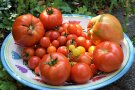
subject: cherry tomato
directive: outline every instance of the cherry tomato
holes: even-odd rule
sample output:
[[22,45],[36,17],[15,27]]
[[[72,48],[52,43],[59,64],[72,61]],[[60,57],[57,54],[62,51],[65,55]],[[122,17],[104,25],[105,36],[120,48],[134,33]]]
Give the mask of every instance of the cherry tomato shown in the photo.
[[92,76],[93,76],[92,71],[88,65],[84,63],[78,63],[74,65],[71,69],[71,78],[75,83],[80,84],[87,83]]
[[35,51],[34,49],[30,47],[27,47],[23,49],[21,53],[21,56],[24,61],[28,61],[33,55],[34,57]]
[[67,28],[68,33],[71,34],[76,34],[77,32],[77,28],[75,24],[69,24]]
[[37,56],[32,56],[28,61],[28,65],[30,69],[34,70],[39,64],[39,62],[42,60]]
[[94,76],[97,72],[98,70],[96,66],[94,65],[96,64],[90,64],[90,67],[92,71],[93,75]]
[[79,56],[81,53],[81,51],[77,48],[73,49],[72,52],[73,56]]
[[89,48],[92,44],[92,41],[90,40],[86,40],[86,42],[84,46],[86,50],[87,52]]
[[35,74],[39,75],[39,66],[37,66],[34,71],[35,73]]
[[73,39],[74,40],[78,37],[74,34],[70,34],[67,36],[67,40],[72,40]]
[[55,31],[52,31],[51,34],[51,41],[56,40],[58,40],[56,39],[60,36],[59,32]]
[[40,40],[40,45],[45,48],[48,48],[49,47],[51,42],[50,41],[49,37],[42,37]]
[[52,85],[63,85],[68,78],[70,74],[71,67],[69,61],[63,54],[59,53],[50,53],[52,54],[48,54],[43,57],[39,65],[39,70],[41,78],[45,83]]
[[58,53],[61,53],[65,55],[66,56],[68,56],[69,51],[67,47],[65,46],[60,46],[57,50]]
[[83,46],[78,46],[77,49],[79,49],[80,53],[80,54],[84,54],[86,50],[85,49]]
[[57,40],[53,40],[52,45],[56,47],[57,49],[59,46],[59,41]]
[[74,45],[76,48],[77,44],[75,41],[76,40],[70,39],[72,40],[68,40],[66,44],[67,48],[69,45]]
[[61,46],[62,46],[66,45],[67,39],[65,36],[60,36],[60,38],[59,36],[57,40],[59,41],[60,45]]
[[93,59],[94,63],[99,70],[106,72],[111,72],[116,70],[119,69],[123,61],[124,56],[123,53],[122,49],[119,44],[113,43],[115,42],[106,41],[104,42],[103,42],[97,45],[93,53]]
[[71,52],[75,49],[75,45],[69,45],[68,48]]
[[44,48],[40,47],[36,49],[35,54],[37,56],[41,58],[46,54],[46,50]]
[[49,46],[47,49],[47,53],[52,53],[57,51],[55,50],[57,50],[55,46]]
[[77,37],[76,40],[75,40],[78,46],[85,46],[86,40],[87,39],[81,36],[79,37]]

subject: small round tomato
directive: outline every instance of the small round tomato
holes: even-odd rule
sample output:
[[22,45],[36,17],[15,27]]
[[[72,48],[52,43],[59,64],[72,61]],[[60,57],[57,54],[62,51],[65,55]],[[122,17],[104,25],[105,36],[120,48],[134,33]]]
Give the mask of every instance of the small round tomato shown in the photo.
[[39,62],[42,60],[37,56],[32,56],[28,61],[28,65],[30,69],[34,70],[39,64]]
[[75,49],[75,45],[69,45],[68,48],[71,52]]
[[70,39],[72,40],[68,40],[66,44],[67,48],[70,44],[71,45],[77,46],[77,44],[74,39]]
[[94,76],[97,72],[98,70],[96,66],[94,65],[96,64],[90,64],[90,67],[92,71],[93,75]]
[[74,34],[70,34],[67,36],[67,40],[72,40],[73,39],[74,40],[78,37]]
[[84,46],[86,50],[87,52],[89,48],[92,44],[92,41],[90,40],[86,40],[86,42]]
[[59,46],[59,41],[57,40],[53,40],[52,43],[52,45],[56,47],[57,49]]
[[67,36],[69,34],[65,31],[61,33],[61,36]]
[[85,49],[83,46],[79,46],[76,48],[80,50],[80,54],[84,54],[86,50]]
[[58,9],[54,8],[50,7],[52,8],[46,8],[40,15],[40,17],[39,17],[44,26],[44,28],[48,30],[53,29],[54,29],[58,26],[62,25],[62,15],[60,11]]
[[55,46],[49,46],[47,49],[47,53],[52,53],[57,51],[55,50],[57,50]]
[[75,83],[80,84],[87,83],[92,76],[93,76],[92,72],[90,68],[87,64],[83,63],[78,63],[74,65],[71,69],[71,78]]
[[51,39],[52,30],[48,30],[50,31],[45,32],[45,37],[49,37]]
[[67,33],[67,30],[69,23],[65,22],[67,23],[63,23],[62,26],[65,32],[66,31]]
[[92,56],[93,56],[93,52],[94,52],[96,46],[90,46],[88,50],[89,54]]
[[43,54],[46,54],[46,50],[44,48],[40,47],[36,49],[35,54],[37,56],[41,58],[45,55]]
[[63,55],[68,56],[69,51],[67,47],[65,46],[60,46],[57,50],[58,53],[62,53]]
[[45,48],[48,48],[49,47],[51,42],[50,41],[49,37],[42,37],[40,40],[40,45]]
[[93,59],[94,63],[98,69],[104,72],[111,72],[116,70],[119,69],[123,61],[123,57],[124,58],[122,49],[119,44],[113,43],[115,42],[106,41],[104,42],[103,42],[97,45],[93,53]]
[[51,34],[51,41],[56,40],[58,40],[56,39],[60,36],[59,32],[55,31],[52,31]]
[[77,32],[77,28],[75,24],[72,24],[70,23],[67,28],[68,33],[71,34],[76,34]]
[[77,37],[76,40],[75,40],[78,46],[85,46],[86,40],[87,39],[81,36],[79,37]]
[[59,53],[50,53],[52,54],[48,54],[43,57],[39,65],[39,70],[41,78],[45,83],[52,85],[63,85],[65,81],[69,78],[71,67],[69,61],[63,54]]
[[30,57],[34,56],[35,52],[35,50],[34,49],[30,47],[27,47],[23,49],[21,53],[21,56],[24,61],[28,61],[30,58]]
[[39,66],[37,66],[34,71],[36,75],[39,75]]
[[63,27],[61,26],[60,26],[56,29],[60,34],[65,31]]
[[73,56],[79,56],[81,53],[81,51],[77,48],[73,49],[72,52]]
[[59,36],[57,40],[59,41],[60,45],[61,46],[62,46],[66,45],[67,39],[65,36],[60,36],[60,38]]
[[77,58],[77,62],[80,63],[85,63],[89,65],[91,64],[92,60],[92,58],[88,55],[84,53],[82,54]]

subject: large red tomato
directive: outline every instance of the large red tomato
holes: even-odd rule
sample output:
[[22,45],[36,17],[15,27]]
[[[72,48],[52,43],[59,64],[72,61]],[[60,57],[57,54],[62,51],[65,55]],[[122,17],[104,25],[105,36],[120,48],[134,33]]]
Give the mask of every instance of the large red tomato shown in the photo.
[[58,9],[54,8],[48,8],[44,10],[40,15],[40,17],[39,17],[43,24],[45,29],[50,29],[48,30],[53,29],[57,26],[63,25],[62,24],[62,15],[60,11]]
[[50,53],[52,54],[48,54],[43,57],[42,60],[39,65],[39,72],[42,79],[45,83],[52,85],[63,85],[64,83],[68,78],[70,74],[70,71],[71,67],[69,61],[63,54],[59,53]]
[[12,34],[15,41],[17,45],[18,44],[22,46],[27,46],[25,47],[29,46],[32,46],[38,42],[41,38],[42,37],[43,37],[45,32],[44,27],[40,20],[37,18],[30,14],[24,14],[26,15],[22,15],[18,17],[17,17],[13,24],[12,29]]
[[119,44],[113,43],[115,42],[106,41],[104,42],[103,42],[97,45],[93,53],[93,59],[94,63],[99,70],[106,72],[111,72],[116,70],[119,69],[123,61],[123,53],[122,49]]

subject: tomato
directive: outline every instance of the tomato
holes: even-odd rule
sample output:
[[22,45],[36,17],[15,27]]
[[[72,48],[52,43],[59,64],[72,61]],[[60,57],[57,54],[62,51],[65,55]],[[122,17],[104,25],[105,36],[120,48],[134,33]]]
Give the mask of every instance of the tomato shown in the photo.
[[77,44],[74,39],[70,39],[72,40],[68,40],[66,44],[67,48],[69,45],[74,45],[76,48]]
[[47,49],[47,53],[52,53],[57,51],[56,47],[54,46],[49,46]]
[[52,31],[51,34],[51,41],[56,40],[58,40],[56,39],[60,36],[59,32],[55,31]]
[[46,54],[46,50],[44,48],[40,47],[36,49],[35,54],[37,56],[41,58],[45,55],[43,54]]
[[90,64],[90,67],[92,71],[93,75],[94,76],[97,72],[98,70],[96,66],[94,65],[96,64]]
[[28,61],[28,65],[30,69],[34,70],[39,64],[39,62],[42,60],[37,56],[32,56]]
[[89,47],[88,51],[91,57],[92,55],[93,57],[93,53],[94,51],[96,46],[93,46],[93,45]]
[[67,36],[67,40],[72,40],[73,39],[74,40],[78,37],[74,34],[70,34]]
[[50,53],[52,54],[48,54],[43,57],[42,60],[39,65],[39,70],[41,78],[45,83],[52,85],[63,85],[64,83],[68,78],[70,74],[71,67],[69,61],[63,54],[59,53]]
[[71,52],[75,49],[75,45],[69,45],[68,48]]
[[49,38],[50,37],[43,37],[39,40],[41,41],[39,42],[42,47],[47,48],[50,46],[51,42]]
[[123,61],[123,56],[124,58],[122,48],[121,49],[120,45],[113,42],[108,41],[104,41],[106,42],[103,42],[97,45],[93,53],[93,60],[96,67],[100,70],[106,72],[111,72],[116,70],[119,69]]
[[34,71],[35,73],[35,74],[39,75],[39,67],[37,66]]
[[80,54],[84,54],[86,50],[85,49],[83,46],[78,46],[77,49],[79,49],[80,53]]
[[89,65],[91,64],[92,60],[92,58],[88,55],[84,53],[85,54],[81,54],[77,59],[77,62],[80,63],[85,63]]
[[69,25],[70,24],[66,22],[62,24],[62,26],[65,32],[66,31],[67,33],[67,29]]
[[92,76],[93,76],[92,71],[88,65],[84,63],[78,63],[74,65],[71,69],[71,78],[75,83],[80,84],[87,83]]
[[54,8],[50,7],[52,8],[47,8],[41,13],[39,17],[44,26],[44,28],[48,30],[53,29],[54,29],[58,26],[62,25],[62,15],[60,11],[58,9]]
[[30,47],[27,47],[23,49],[21,53],[21,56],[24,61],[28,61],[30,58],[30,57],[34,56],[35,52],[35,50],[34,49]]
[[78,46],[85,46],[86,40],[87,39],[81,36],[79,37],[77,37],[76,40],[75,40]]
[[89,23],[87,27],[89,35],[89,36],[95,45],[97,45],[101,42],[106,41],[110,41],[115,42],[120,44],[120,42],[124,39],[124,35],[122,27],[120,23],[117,18],[110,14],[102,14],[100,15],[99,15],[90,19]]
[[76,48],[72,50],[73,57],[74,56],[79,56],[81,53],[80,49]]
[[63,27],[61,26],[60,26],[56,29],[60,34],[65,31]]
[[68,33],[73,34],[77,34],[77,28],[75,24],[69,24],[67,28]]
[[50,31],[45,32],[45,37],[49,37],[51,41],[51,38],[52,30],[48,30]]
[[84,47],[85,47],[86,51],[88,51],[89,47],[92,46],[92,41],[90,40],[86,40]]
[[61,36],[67,36],[69,34],[65,31],[64,30],[61,34]]
[[16,18],[13,24],[12,29],[12,34],[16,44],[27,47],[30,47],[34,45],[43,37],[45,32],[44,27],[41,21],[37,18],[30,14],[24,14],[26,15],[22,15]]
[[82,34],[82,30],[83,30],[80,24],[76,24],[77,30],[76,36],[77,34],[77,36],[81,36]]
[[58,53],[62,53],[63,55],[68,56],[69,51],[67,47],[65,46],[60,46],[57,50]]
[[57,40],[53,40],[52,43],[52,45],[56,47],[57,49],[59,46],[59,41]]
[[67,39],[65,36],[60,36],[60,38],[59,36],[57,40],[59,41],[60,45],[61,46],[62,46],[66,45]]

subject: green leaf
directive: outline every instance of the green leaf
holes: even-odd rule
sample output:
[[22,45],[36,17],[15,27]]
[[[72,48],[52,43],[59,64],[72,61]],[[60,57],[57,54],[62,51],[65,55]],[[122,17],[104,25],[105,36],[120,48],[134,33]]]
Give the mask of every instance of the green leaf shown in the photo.
[[10,82],[3,81],[0,85],[0,90],[17,90],[17,88],[14,83],[9,81]]

